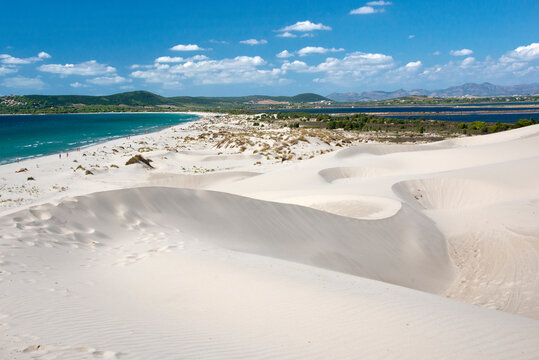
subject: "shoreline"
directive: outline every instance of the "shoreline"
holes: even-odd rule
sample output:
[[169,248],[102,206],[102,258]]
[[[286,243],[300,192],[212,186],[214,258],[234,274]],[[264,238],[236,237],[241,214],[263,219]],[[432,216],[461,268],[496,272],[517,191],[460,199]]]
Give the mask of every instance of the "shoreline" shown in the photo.
[[[31,206],[65,195],[51,188],[56,187],[55,178],[62,177],[62,183],[75,181],[80,184],[82,179],[90,179],[76,169],[80,164],[93,172],[92,178],[100,178],[103,183],[108,183],[107,173],[115,173],[120,170],[108,166],[113,163],[128,174],[131,167],[123,165],[130,157],[139,154],[152,159],[161,158],[165,165],[163,171],[169,168],[167,156],[178,157],[189,164],[173,170],[188,175],[237,170],[251,172],[253,167],[259,170],[297,163],[339,149],[339,146],[350,146],[373,141],[353,133],[348,133],[338,130],[313,129],[313,138],[309,137],[309,130],[284,128],[276,124],[267,124],[267,128],[254,127],[248,116],[198,112],[199,119],[186,122],[151,133],[119,138],[81,148],[81,151],[70,152],[68,157],[58,158],[58,153],[35,157],[0,165],[0,188],[7,184],[18,184],[11,192],[22,196],[10,196],[10,191],[0,191],[0,214]],[[34,182],[24,181],[30,176],[39,181],[44,176],[52,178],[34,194],[32,190]],[[201,155],[192,156],[182,155],[182,151],[206,154],[211,161],[199,163]],[[82,187],[72,194],[85,194],[93,189]],[[258,137],[256,143],[251,143],[250,132]],[[143,171],[141,181],[152,173]],[[20,168],[27,168],[28,172],[16,173]],[[101,189],[117,188],[116,183]],[[295,144],[291,146],[286,139],[293,139]],[[146,152],[144,148],[150,145],[153,150]],[[108,163],[103,171],[103,160]],[[209,134],[214,134],[224,137],[220,138]],[[269,133],[271,140],[265,139]],[[284,152],[285,146],[290,148]]]
[[179,111],[165,111],[161,112],[155,111],[141,111],[139,112],[128,111],[124,112],[85,112],[77,113],[79,112],[65,113],[19,113],[15,114],[7,113],[0,113],[0,116],[7,116],[30,115],[80,115],[103,114],[161,114],[192,114],[196,115],[201,114],[208,114],[208,116],[215,115],[220,115],[220,113],[210,112],[188,111],[183,112]]
[[[96,152],[103,148],[113,148],[119,146],[123,146],[127,143],[134,143],[144,138],[150,137],[159,136],[171,131],[182,130],[194,122],[204,121],[202,115],[199,119],[192,121],[185,122],[150,133],[134,135],[129,137],[125,136],[98,143],[90,144],[84,147],[80,147],[80,151],[75,151],[69,152],[69,157],[58,158],[57,153],[33,157],[16,162],[0,164],[0,174],[5,173],[12,173],[22,168],[27,168],[30,173],[41,168],[50,164],[56,167],[60,164],[70,162],[74,160],[78,162],[82,160],[87,154]],[[42,201],[32,202],[21,207],[13,209],[7,209],[0,207],[0,216],[4,215],[11,212],[41,203]],[[0,183],[0,205],[2,198],[5,202],[5,193],[2,194],[3,185],[7,185]],[[52,199],[47,197],[47,202]]]
[[[72,148],[65,149],[61,151],[48,154],[35,155],[31,155],[20,159],[20,161],[0,162],[0,166],[16,163],[20,163],[24,161],[32,159],[37,158],[56,155],[60,153],[72,152],[79,147],[81,150],[95,145],[104,144],[110,141],[118,140],[124,138],[135,136],[143,135],[145,134],[129,135],[125,135],[121,134],[116,137],[105,139],[85,145],[81,146],[76,146]],[[175,125],[168,126],[159,130],[154,131],[150,131],[146,134],[149,134],[162,131],[170,127],[178,126],[183,124],[187,122],[197,121],[204,117],[209,116],[215,116],[220,114],[215,113],[193,112],[187,114],[199,117],[192,120],[185,121],[179,124]],[[130,113],[132,112],[118,113],[103,112],[99,113],[81,113],[59,114],[15,114],[18,115],[80,115],[103,114],[137,114],[136,112]],[[146,112],[146,114],[160,114],[160,112]],[[178,114],[183,115],[188,113],[176,112],[170,114]]]

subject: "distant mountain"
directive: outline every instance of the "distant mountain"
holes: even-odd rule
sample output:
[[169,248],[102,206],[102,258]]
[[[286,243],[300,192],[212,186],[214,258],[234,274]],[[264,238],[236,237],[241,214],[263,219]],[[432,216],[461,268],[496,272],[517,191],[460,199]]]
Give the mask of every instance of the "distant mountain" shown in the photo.
[[467,83],[460,86],[450,87],[444,90],[432,91],[428,96],[445,97],[460,97],[468,95],[485,97],[494,96],[528,95],[539,94],[539,85],[527,84],[508,86],[496,85],[486,82],[481,84],[471,83]]
[[310,93],[300,94],[292,97],[286,96],[275,96],[255,95],[239,97],[193,97],[187,96],[165,97],[145,91],[135,91],[103,96],[60,95],[26,95],[25,98],[30,99],[41,104],[49,106],[98,105],[133,106],[169,106],[181,108],[196,107],[219,107],[236,106],[266,100],[277,102],[304,103],[322,101],[329,101],[329,99],[320,95]]
[[510,86],[495,85],[487,82],[481,84],[473,83],[467,83],[459,86],[455,86],[444,89],[436,90],[415,89],[411,90],[400,89],[392,92],[378,91],[363,92],[358,94],[354,92],[342,93],[333,93],[327,96],[329,99],[340,102],[349,102],[376,101],[409,96],[453,97],[474,96],[481,97],[500,96],[523,95],[530,95],[539,94],[539,84],[533,84],[530,85],[526,84]]

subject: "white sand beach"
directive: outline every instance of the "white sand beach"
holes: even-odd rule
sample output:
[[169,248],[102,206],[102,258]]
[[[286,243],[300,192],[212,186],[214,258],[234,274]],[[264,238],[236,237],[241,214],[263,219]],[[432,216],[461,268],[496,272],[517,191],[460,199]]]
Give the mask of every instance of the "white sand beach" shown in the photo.
[[[0,359],[538,359],[539,349],[539,125],[488,135],[458,138],[427,144],[383,144],[350,132],[255,126],[242,115],[218,117],[204,113],[205,118],[157,132],[95,145],[60,157],[53,155],[0,166]],[[141,163],[125,165],[136,153],[151,161],[151,167]]]

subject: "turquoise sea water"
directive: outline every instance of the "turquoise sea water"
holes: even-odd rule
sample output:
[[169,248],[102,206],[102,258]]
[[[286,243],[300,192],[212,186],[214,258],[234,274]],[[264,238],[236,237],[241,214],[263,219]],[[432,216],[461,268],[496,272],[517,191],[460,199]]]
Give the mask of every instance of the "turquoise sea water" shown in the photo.
[[69,151],[81,147],[122,137],[157,131],[181,123],[196,120],[199,116],[186,114],[158,113],[106,113],[102,114],[62,114],[40,115],[0,115],[0,164],[10,163],[17,160]]

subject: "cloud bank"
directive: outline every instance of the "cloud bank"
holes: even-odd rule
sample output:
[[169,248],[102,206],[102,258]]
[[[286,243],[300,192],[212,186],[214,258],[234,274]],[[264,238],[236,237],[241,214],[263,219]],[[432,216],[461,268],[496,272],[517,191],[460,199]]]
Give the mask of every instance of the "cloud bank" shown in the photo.
[[169,50],[178,51],[202,51],[206,49],[204,49],[195,44],[189,44],[185,45],[183,44],[179,44],[174,46]]

